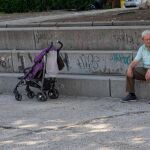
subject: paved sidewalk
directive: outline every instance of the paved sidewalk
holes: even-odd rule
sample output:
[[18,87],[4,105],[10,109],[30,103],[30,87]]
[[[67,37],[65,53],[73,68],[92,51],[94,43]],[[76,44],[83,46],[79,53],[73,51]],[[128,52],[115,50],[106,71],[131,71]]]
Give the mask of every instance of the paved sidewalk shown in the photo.
[[114,98],[102,98],[102,99],[95,97],[87,98],[89,97],[61,97],[56,100],[49,100],[46,102],[38,102],[36,99],[30,100],[24,95],[24,100],[20,102],[16,101],[12,95],[0,95],[0,150],[150,150],[150,106],[147,101],[141,100],[137,102],[125,103],[121,103],[120,99]]

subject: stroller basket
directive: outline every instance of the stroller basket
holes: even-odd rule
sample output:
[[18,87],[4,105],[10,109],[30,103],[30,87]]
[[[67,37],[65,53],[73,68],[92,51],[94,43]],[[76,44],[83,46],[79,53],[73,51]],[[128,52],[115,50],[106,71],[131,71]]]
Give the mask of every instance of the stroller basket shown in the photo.
[[[49,53],[52,51],[57,51],[57,57],[59,54],[59,52],[63,46],[63,45],[59,40],[58,42],[60,45],[60,47],[58,48],[53,45],[53,41],[50,46],[41,51],[34,59],[34,63],[33,66],[26,68],[25,68],[23,72],[24,74],[23,76],[18,78],[19,80],[19,81],[15,87],[13,92],[16,100],[20,101],[22,100],[22,96],[19,91],[19,88],[23,86],[25,86],[25,90],[28,98],[31,99],[35,97],[36,96],[39,101],[46,101],[48,97],[52,99],[56,99],[59,97],[59,93],[55,86],[56,80],[56,78],[55,77],[45,78],[46,69],[47,55]],[[40,91],[36,94],[32,91],[30,87],[36,88]]]

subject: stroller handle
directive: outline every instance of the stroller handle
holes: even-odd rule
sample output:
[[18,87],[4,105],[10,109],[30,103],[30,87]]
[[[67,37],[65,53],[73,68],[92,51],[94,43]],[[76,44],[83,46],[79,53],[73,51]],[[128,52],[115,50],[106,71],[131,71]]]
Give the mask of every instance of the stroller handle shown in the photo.
[[52,41],[46,51],[49,52],[49,50],[53,47],[53,43]]
[[63,43],[62,42],[58,40],[57,43],[61,44],[60,45],[60,47],[56,50],[60,51],[62,49],[63,45]]

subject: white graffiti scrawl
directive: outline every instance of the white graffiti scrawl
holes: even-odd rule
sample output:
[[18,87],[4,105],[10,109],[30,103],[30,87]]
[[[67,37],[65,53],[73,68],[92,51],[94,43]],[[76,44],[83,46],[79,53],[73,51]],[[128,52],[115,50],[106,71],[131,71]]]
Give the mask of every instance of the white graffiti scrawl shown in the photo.
[[98,56],[91,54],[82,54],[82,56],[81,54],[77,60],[77,64],[80,68],[81,69],[86,69],[94,71],[99,69],[99,65],[100,59]]

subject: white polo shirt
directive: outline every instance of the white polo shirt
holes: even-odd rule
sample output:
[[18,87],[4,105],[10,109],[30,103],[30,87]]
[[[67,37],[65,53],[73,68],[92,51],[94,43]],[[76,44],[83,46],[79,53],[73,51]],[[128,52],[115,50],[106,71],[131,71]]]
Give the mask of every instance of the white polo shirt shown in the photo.
[[139,49],[135,58],[133,59],[137,61],[142,61],[144,65],[144,68],[150,68],[150,50],[144,45],[142,45]]

